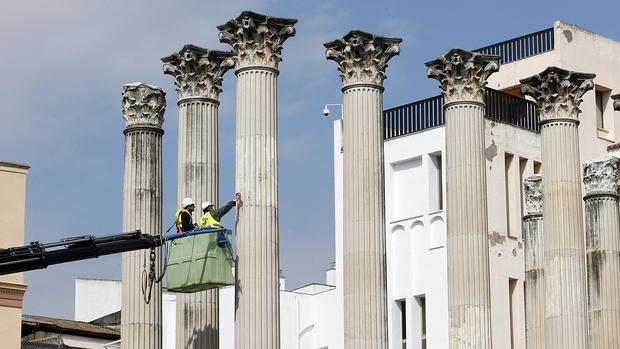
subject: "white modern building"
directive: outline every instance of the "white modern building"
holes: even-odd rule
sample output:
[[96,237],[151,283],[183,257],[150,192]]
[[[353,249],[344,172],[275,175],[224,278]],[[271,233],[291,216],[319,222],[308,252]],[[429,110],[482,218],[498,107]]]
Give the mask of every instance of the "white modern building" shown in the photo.
[[[330,268],[326,274],[327,282],[333,285],[315,283],[293,290],[284,290],[285,278],[280,278],[281,289],[280,294],[281,338],[282,348],[293,348],[297,349],[308,348],[337,348],[338,332],[334,331],[338,324],[339,317],[334,315],[341,313],[337,307],[334,269]],[[75,290],[75,320],[88,323],[111,325],[117,327],[114,321],[106,321],[107,318],[120,313],[121,307],[122,286],[121,281],[115,280],[85,279],[76,279]],[[231,286],[219,290],[220,303],[226,311],[220,312],[220,349],[234,349],[234,290]],[[165,291],[162,298],[163,326],[163,349],[175,349],[176,313],[176,294]],[[120,349],[120,341],[104,342],[97,347],[92,347],[99,349]],[[120,321],[120,316],[116,316],[115,320]]]
[[[522,178],[541,171],[541,144],[535,104],[523,98],[519,80],[537,74],[550,66],[596,74],[595,89],[584,96],[579,128],[581,162],[605,155],[609,146],[620,139],[620,122],[614,114],[610,95],[620,92],[620,43],[558,20],[551,28],[482,48],[476,51],[502,56],[500,71],[490,76],[486,99],[486,160],[493,348],[525,348],[524,303],[524,265],[522,231],[523,203]],[[442,96],[436,96],[385,111],[385,178],[388,314],[390,349],[448,349],[448,299],[446,242],[445,143]],[[334,123],[335,218],[336,267],[328,269],[326,285],[312,284],[292,291],[280,290],[281,336],[282,349],[342,349],[344,345],[343,308],[342,169],[341,129],[339,120]],[[120,285],[92,280],[78,280],[76,288],[76,319],[86,321],[120,310]],[[234,295],[231,287],[220,291],[220,348],[232,349],[234,344]],[[164,348],[174,349],[175,294],[164,294]],[[118,294],[116,299],[103,298],[101,292]],[[424,69],[423,63],[411,65],[416,69]]]

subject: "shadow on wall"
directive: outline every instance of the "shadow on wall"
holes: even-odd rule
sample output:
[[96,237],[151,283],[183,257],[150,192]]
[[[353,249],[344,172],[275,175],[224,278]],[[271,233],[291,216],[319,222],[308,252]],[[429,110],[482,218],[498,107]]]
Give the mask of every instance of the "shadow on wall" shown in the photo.
[[[205,329],[194,329],[190,337],[188,337],[187,342],[183,344],[183,349],[200,348],[204,348],[219,347],[218,330],[208,325]],[[186,318],[186,323],[188,320]],[[205,340],[200,340],[204,338]],[[186,316],[188,315],[186,312]]]

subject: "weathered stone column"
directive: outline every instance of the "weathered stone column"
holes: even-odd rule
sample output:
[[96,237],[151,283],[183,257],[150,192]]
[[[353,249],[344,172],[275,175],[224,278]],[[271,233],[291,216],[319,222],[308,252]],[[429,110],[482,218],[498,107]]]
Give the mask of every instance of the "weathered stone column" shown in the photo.
[[583,349],[587,347],[587,300],[585,270],[585,258],[580,170],[578,130],[579,105],[583,94],[593,87],[593,74],[576,73],[550,66],[540,74],[521,80],[523,92],[537,100],[540,116],[542,151],[543,195],[545,214],[543,225],[544,234],[546,301],[545,339],[547,348]]
[[344,235],[344,327],[345,348],[368,349],[388,348],[387,330],[386,257],[385,238],[383,132],[383,83],[388,61],[400,52],[399,45],[402,39],[377,36],[369,33],[353,30],[344,36],[326,44],[326,57],[338,64],[343,84],[343,168],[344,186],[343,191],[344,215],[343,219]]
[[585,162],[583,166],[583,178],[586,194],[584,198],[585,204],[586,239],[589,326],[590,334],[590,348],[605,349],[620,348],[620,215],[618,203],[618,161],[616,157],[607,156],[602,158]]
[[[174,76],[179,99],[178,179],[177,194],[178,202],[187,197],[194,198],[197,208],[194,221],[198,221],[202,214],[200,207],[201,202],[209,201],[217,205],[219,196],[219,158],[218,121],[219,95],[223,76],[234,64],[231,52],[209,50],[192,45],[186,45],[180,51],[162,59],[164,73]],[[176,310],[176,345],[177,349],[202,348],[219,348],[219,289],[214,289],[201,292],[177,295]]]
[[[143,233],[157,235],[162,233],[162,142],[164,114],[166,105],[164,91],[157,87],[141,83],[124,85],[122,106],[126,126],[124,131],[125,139],[124,189],[123,194],[123,231],[141,230]],[[121,349],[158,349],[162,347],[162,323],[161,284],[153,282],[150,297],[150,301],[147,305],[142,289],[143,271],[150,272],[150,250],[141,250],[122,254],[122,270]],[[154,265],[159,276],[159,262]]]
[[446,54],[433,61],[427,62],[427,75],[438,80],[444,97],[444,113],[446,121],[447,244],[448,266],[449,337],[450,348],[491,348],[491,310],[489,260],[487,193],[485,149],[485,127],[484,116],[486,108],[484,96],[488,77],[499,69],[499,57],[479,54],[453,48]]
[[544,271],[543,226],[543,208],[542,175],[535,174],[527,177],[523,180],[526,208],[526,214],[523,218],[524,223],[525,265],[525,313],[526,349],[545,349],[545,294]]
[[233,47],[237,79],[236,142],[236,187],[241,196],[242,203],[238,209],[236,229],[237,235],[237,269],[235,347],[242,349],[280,349],[279,282],[278,162],[277,151],[277,85],[278,65],[284,41],[295,34],[294,24],[297,20],[271,17],[244,10],[240,16],[219,27],[220,41],[229,44]]

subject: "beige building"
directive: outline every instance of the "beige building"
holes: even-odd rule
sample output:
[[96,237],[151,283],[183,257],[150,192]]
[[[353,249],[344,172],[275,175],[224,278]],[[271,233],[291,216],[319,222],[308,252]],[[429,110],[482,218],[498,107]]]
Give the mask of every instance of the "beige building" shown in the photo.
[[[0,224],[3,228],[3,232],[0,236],[0,248],[19,246],[24,245],[25,204],[26,176],[29,170],[29,166],[0,161]],[[0,276],[0,347],[4,349],[20,349],[21,329],[21,320],[24,294],[26,289],[23,278],[23,272],[9,275]]]

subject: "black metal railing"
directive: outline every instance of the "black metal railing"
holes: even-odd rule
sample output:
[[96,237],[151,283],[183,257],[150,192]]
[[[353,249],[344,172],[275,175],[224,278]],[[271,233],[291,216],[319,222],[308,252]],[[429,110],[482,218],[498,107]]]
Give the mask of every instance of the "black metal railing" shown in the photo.
[[442,125],[445,123],[443,112],[443,97],[440,95],[401,106],[390,109],[384,111],[384,138],[388,139]]
[[492,120],[512,125],[536,132],[541,131],[538,124],[539,118],[538,111],[535,103],[521,98],[492,89],[487,88],[485,92],[486,113],[485,117]]
[[499,43],[474,50],[476,52],[484,54],[496,55],[501,56],[500,63],[504,64],[523,59],[539,54],[554,50],[554,28],[549,28],[540,31],[505,41]]
[[[401,106],[385,110],[383,114],[384,120],[384,139],[386,140],[413,133],[445,124],[443,109],[443,97],[440,95]],[[487,88],[485,93],[486,113],[486,118],[532,131],[539,132],[538,122],[539,118],[535,103],[524,99],[495,90]]]

